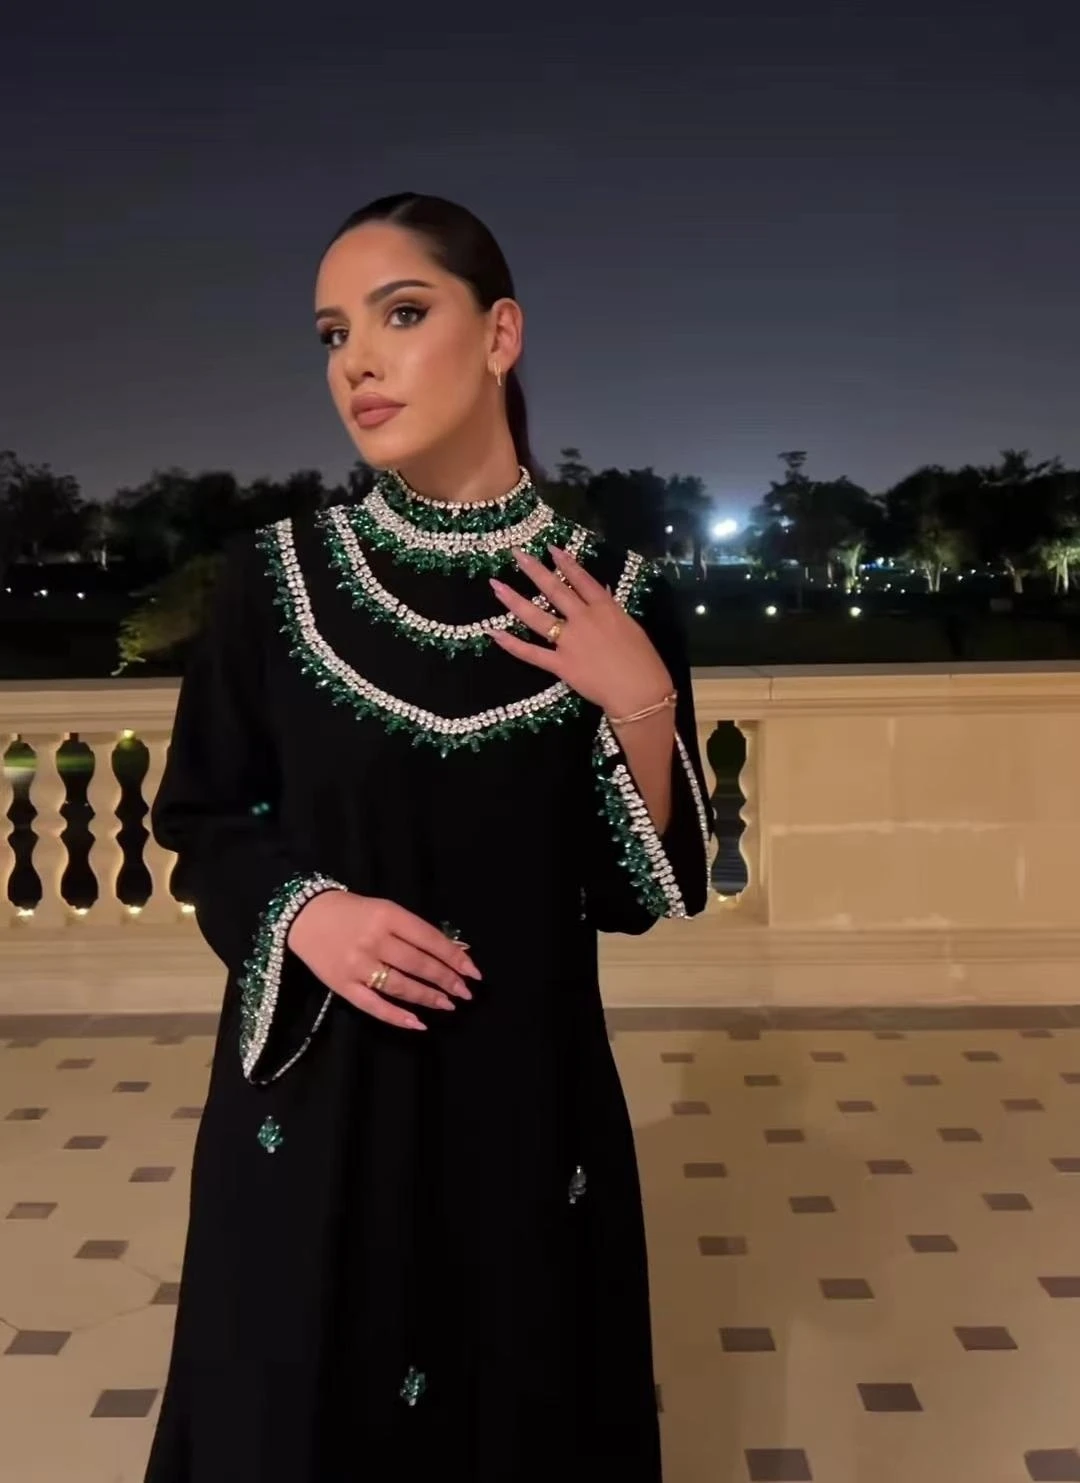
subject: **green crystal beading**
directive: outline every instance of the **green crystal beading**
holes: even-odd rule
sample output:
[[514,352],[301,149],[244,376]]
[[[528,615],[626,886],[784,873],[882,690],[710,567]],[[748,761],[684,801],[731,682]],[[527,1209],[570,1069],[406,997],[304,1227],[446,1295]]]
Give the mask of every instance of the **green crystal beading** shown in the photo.
[[540,502],[536,490],[526,474],[512,492],[500,499],[480,502],[447,502],[424,498],[412,491],[396,473],[388,471],[378,477],[374,486],[390,507],[418,529],[433,533],[462,533],[481,534],[490,533],[517,523],[526,517]]
[[[256,1080],[254,1073],[267,1041],[277,1002],[284,965],[287,935],[295,917],[307,902],[327,890],[345,890],[343,886],[327,877],[295,875],[285,882],[274,895],[259,918],[250,955],[244,964],[239,977],[240,1005],[240,1052],[244,1074],[251,1082]],[[297,1052],[266,1081],[275,1080],[294,1065],[307,1048],[326,1015],[332,998],[331,994],[326,998],[310,1032]]]
[[266,1152],[272,1154],[280,1149],[284,1141],[284,1136],[279,1123],[273,1117],[268,1117],[261,1126],[257,1135],[259,1143]]
[[329,645],[318,630],[292,543],[291,521],[286,520],[259,532],[258,541],[268,561],[277,590],[275,600],[284,615],[282,631],[290,641],[290,653],[334,703],[349,706],[358,718],[377,718],[388,730],[405,732],[416,745],[431,744],[444,756],[465,746],[477,751],[484,741],[506,738],[524,730],[535,731],[548,724],[561,724],[580,713],[581,699],[560,681],[519,701],[463,717],[445,717],[390,695],[357,673]]
[[[356,506],[344,507],[350,524],[356,534],[376,549],[388,552],[395,561],[421,571],[464,572],[470,576],[481,574],[492,575],[516,565],[511,546],[500,544],[493,550],[484,550],[464,539],[465,533],[456,528],[451,534],[462,539],[459,549],[441,549],[410,545],[396,532],[389,529],[373,516],[365,503]],[[546,554],[548,545],[565,547],[577,527],[574,522],[552,511],[538,532],[520,543],[521,548],[539,560]]]

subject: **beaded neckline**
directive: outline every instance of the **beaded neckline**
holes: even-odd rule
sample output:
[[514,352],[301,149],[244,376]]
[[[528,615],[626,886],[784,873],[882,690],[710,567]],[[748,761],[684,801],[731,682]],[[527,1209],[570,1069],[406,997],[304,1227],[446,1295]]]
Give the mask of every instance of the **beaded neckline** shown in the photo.
[[397,516],[417,529],[434,533],[483,534],[505,529],[518,524],[536,509],[541,501],[527,470],[521,467],[518,483],[503,496],[483,501],[443,501],[422,495],[415,491],[396,470],[388,470],[379,475],[374,486],[374,501],[368,496],[368,503],[389,508]]

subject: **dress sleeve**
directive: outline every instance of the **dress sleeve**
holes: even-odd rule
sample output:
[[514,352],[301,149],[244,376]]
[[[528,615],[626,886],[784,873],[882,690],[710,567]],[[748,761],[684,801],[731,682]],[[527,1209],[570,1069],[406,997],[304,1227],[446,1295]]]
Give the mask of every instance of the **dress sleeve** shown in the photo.
[[242,536],[229,547],[207,621],[193,648],[181,687],[166,767],[150,816],[155,839],[179,856],[172,886],[177,897],[194,905],[202,936],[226,966],[239,994],[239,1035],[242,1069],[248,1080],[261,1084],[281,1076],[305,1052],[333,997],[287,948],[288,930],[304,905],[323,891],[346,888],[292,855],[275,820],[281,791],[277,754],[267,713],[264,674],[269,628],[262,591],[263,575],[254,539]]
[[642,934],[662,918],[688,918],[705,910],[710,890],[708,850],[714,819],[699,754],[691,673],[674,595],[665,577],[656,575],[638,617],[668,669],[678,693],[675,741],[672,757],[672,813],[665,833],[658,832],[635,782],[617,732],[601,716],[593,744],[592,759],[595,814],[590,833],[587,873],[584,889],[584,916],[599,931]]

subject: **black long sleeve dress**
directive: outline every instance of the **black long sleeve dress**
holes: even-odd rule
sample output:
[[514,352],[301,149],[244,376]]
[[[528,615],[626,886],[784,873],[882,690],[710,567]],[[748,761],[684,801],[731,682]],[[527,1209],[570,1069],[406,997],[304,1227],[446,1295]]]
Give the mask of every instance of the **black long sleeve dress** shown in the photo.
[[[363,501],[268,527],[231,548],[212,617],[188,666],[153,824],[157,840],[180,854],[173,890],[195,905],[201,932],[229,970],[222,1019],[194,1162],[190,1223],[171,1365],[147,1483],[571,1482],[659,1483],[661,1468],[652,1370],[645,1240],[631,1127],[605,1030],[597,974],[597,930],[641,934],[659,918],[690,916],[706,905],[709,814],[698,753],[689,674],[669,588],[642,558],[606,547],[544,505],[526,478],[507,498],[477,506],[435,505],[388,473]],[[594,707],[490,642],[491,624],[512,625],[487,583],[493,571],[542,604],[509,555],[514,544],[545,558],[548,541],[571,548],[644,625],[679,687],[672,822],[662,838],[653,827],[614,733]],[[485,978],[453,1013],[421,1010],[426,1034],[387,1027],[329,992],[286,947],[288,927],[313,893],[342,888],[395,901],[463,939]]]

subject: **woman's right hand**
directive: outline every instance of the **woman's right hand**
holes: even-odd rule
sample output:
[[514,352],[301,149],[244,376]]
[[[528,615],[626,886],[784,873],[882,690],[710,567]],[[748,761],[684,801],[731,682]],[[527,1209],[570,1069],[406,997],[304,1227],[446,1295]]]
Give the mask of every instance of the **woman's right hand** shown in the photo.
[[[396,1000],[443,1010],[455,1009],[454,999],[472,999],[464,978],[481,979],[464,946],[406,909],[390,901],[334,890],[318,894],[300,910],[291,927],[286,944],[327,987],[378,1020],[403,1028],[422,1030],[428,1028],[419,1018],[391,1001]],[[384,964],[390,971],[380,990],[370,988],[371,979]]]

